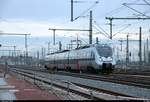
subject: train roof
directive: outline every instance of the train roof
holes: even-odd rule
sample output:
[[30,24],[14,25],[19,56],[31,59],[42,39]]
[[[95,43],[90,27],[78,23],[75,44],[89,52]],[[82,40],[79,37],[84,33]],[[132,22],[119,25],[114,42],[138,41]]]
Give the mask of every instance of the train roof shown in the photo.
[[[81,46],[77,48],[73,49],[72,50],[78,50],[88,48],[96,46],[95,45],[108,46],[108,44],[89,44],[87,45]],[[71,50],[60,50],[62,51],[58,51],[48,54],[49,55],[53,55],[54,54],[66,52],[71,51]]]
[[90,45],[84,45],[86,46],[82,46],[75,49],[75,50],[88,48],[92,46]]
[[66,52],[71,50],[62,50],[60,51],[59,51],[48,54],[49,55],[60,53]]

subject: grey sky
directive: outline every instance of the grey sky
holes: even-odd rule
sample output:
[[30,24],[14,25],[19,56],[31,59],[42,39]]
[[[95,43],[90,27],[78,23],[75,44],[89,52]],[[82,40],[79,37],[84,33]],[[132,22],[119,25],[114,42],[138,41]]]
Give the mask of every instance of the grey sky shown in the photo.
[[[1,20],[9,20],[11,19],[29,21],[33,21],[40,22],[38,21],[46,22],[49,24],[52,22],[59,25],[59,23],[64,23],[64,22],[69,24],[70,22],[70,0],[0,0],[0,14]],[[122,17],[133,16],[133,14],[137,14],[137,13],[130,9],[122,5],[124,3],[130,3],[135,2],[140,3],[144,3],[143,0],[99,0],[99,3],[92,9],[93,11],[93,19],[97,21],[102,25],[108,21],[104,18],[107,16],[116,16],[116,17],[120,16]],[[87,9],[92,5],[93,5],[96,0],[81,0],[83,1],[87,1],[84,3],[78,3],[74,4],[74,17],[76,17],[80,15],[81,13]],[[142,6],[137,5],[139,6],[130,6],[133,7],[140,11],[145,12],[149,12],[149,10],[150,6],[146,5]],[[84,24],[80,26],[84,26],[85,23],[80,21],[80,20],[75,21],[82,23]],[[84,18],[80,18],[81,20],[85,19],[89,20],[88,19],[88,17]],[[88,12],[83,15],[84,16],[88,15]],[[74,25],[74,23],[71,23],[71,25]]]
[[[53,27],[58,26],[70,27],[70,25],[74,27],[81,27],[85,28],[88,27],[88,21],[89,17],[86,15],[90,15],[87,11],[84,15],[81,16],[86,16],[88,17],[78,19],[78,20],[73,23],[70,22],[70,0],[0,0],[0,15],[1,21],[13,22],[25,23],[24,26],[23,26],[26,32],[30,32],[30,30],[26,29],[26,27],[28,28],[25,24],[34,23],[39,23],[39,24],[44,22],[45,25],[48,25]],[[98,22],[99,25],[103,27],[107,30],[109,30],[109,26],[106,26],[106,24],[109,21],[105,19],[106,16],[125,17],[129,17],[136,15],[138,15],[138,13],[122,5],[124,3],[145,3],[143,0],[98,0],[99,2],[98,4],[94,6],[95,7],[90,10],[93,10],[93,20]],[[82,12],[86,10],[92,5],[93,5],[96,0],[78,0],[81,1],[86,1],[83,3],[75,3],[74,6],[74,18],[79,16]],[[142,12],[150,12],[149,10],[150,6],[149,5],[139,6],[141,5],[135,6],[134,5],[130,7],[132,7]],[[2,29],[4,27],[1,27],[1,29],[7,31],[11,31],[11,27],[10,29],[7,25],[8,29]],[[115,24],[121,25],[119,21],[119,24],[115,20],[114,22]],[[19,28],[18,31],[21,29],[21,30],[23,29]]]
[[[46,40],[41,40],[41,45],[47,46],[46,43],[49,39],[52,43],[52,32],[47,30],[49,27],[56,28],[75,28],[88,29],[89,25],[89,11],[82,15],[87,17],[81,18],[74,22],[70,22],[70,0],[0,0],[0,31],[14,33],[29,33],[33,36],[40,37],[38,36],[43,37],[48,36]],[[134,3],[141,4],[139,3],[146,4],[143,0],[98,0],[99,2],[98,4],[94,6],[95,7],[90,10],[93,10],[93,20],[108,33],[109,33],[108,19],[107,21],[105,18],[106,16],[115,17],[139,17],[139,13],[135,12],[132,10],[122,5],[124,3]],[[132,25],[128,27],[124,30],[120,32],[123,32],[138,33],[139,31],[139,26],[143,26],[143,33],[148,34],[149,34],[149,23],[150,21],[130,21],[124,20],[126,21],[113,21],[114,25],[113,28],[113,32],[114,34],[124,28],[129,24],[131,24]],[[74,4],[74,17],[75,17],[79,16],[82,12],[86,10],[92,5],[93,5],[96,0],[78,0],[81,1],[87,1],[84,3],[80,3]],[[69,40],[72,35],[74,37],[70,39],[75,39],[77,35],[77,33],[80,34],[80,38],[85,39],[88,43],[88,33],[74,32],[56,32],[57,36],[59,36],[63,38],[63,36],[68,36]],[[144,13],[149,16],[150,14],[150,5],[130,5],[130,7],[132,7],[139,11]],[[103,35],[99,34],[95,35],[94,34],[93,40],[97,36],[101,39],[105,38],[104,37]],[[127,36],[125,35],[119,35],[119,34],[114,37],[117,38],[124,38]],[[138,35],[132,35],[129,37],[136,38],[134,37]],[[97,32],[94,27],[93,28],[95,33]],[[0,38],[2,40],[5,38]],[[150,0],[146,1],[150,2]],[[62,41],[63,43],[63,39],[61,39]],[[57,41],[59,41],[58,38]]]
[[[21,19],[38,20],[44,20],[46,21],[51,19],[64,17],[69,19],[70,15],[70,0],[1,0],[1,17],[6,19],[8,18]],[[109,9],[113,9],[118,6],[124,1],[122,0],[113,0],[113,2],[111,3],[110,0],[99,0],[99,3],[96,8],[99,13],[97,15],[103,14],[111,10]],[[83,11],[94,3],[94,0],[84,0],[82,1],[87,1],[87,3],[81,3],[75,4],[74,9],[75,7],[75,13]],[[113,3],[113,6],[112,4]]]

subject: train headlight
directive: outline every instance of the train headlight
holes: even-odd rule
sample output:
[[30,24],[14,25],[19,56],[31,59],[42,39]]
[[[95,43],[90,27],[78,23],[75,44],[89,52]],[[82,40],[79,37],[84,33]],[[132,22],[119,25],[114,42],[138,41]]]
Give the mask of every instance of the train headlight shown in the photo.
[[103,61],[103,60],[100,56],[99,61]]
[[106,61],[108,59],[104,57],[100,58],[103,60],[101,61]]
[[112,59],[111,57],[110,61],[114,60]]
[[112,57],[108,57],[108,60],[111,61],[114,59]]

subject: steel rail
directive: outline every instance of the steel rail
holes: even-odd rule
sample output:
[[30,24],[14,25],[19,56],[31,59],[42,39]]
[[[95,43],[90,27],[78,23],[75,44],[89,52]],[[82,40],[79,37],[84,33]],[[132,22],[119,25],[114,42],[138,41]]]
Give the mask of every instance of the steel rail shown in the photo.
[[[38,81],[42,81],[43,83],[51,85],[51,82],[41,79],[42,78],[44,77],[38,78],[40,76],[36,77],[32,76],[30,72],[30,76],[28,72],[28,74],[24,74],[27,72],[23,72],[23,73],[19,71],[17,71],[11,70],[15,73],[17,73],[23,76],[33,79]],[[84,93],[73,89],[69,88],[69,92],[71,92],[85,97],[90,99],[91,98],[91,94],[89,93]],[[53,86],[60,88],[67,91],[68,89],[68,88],[62,85],[56,84],[57,83],[52,83]],[[92,96],[94,100],[105,100],[100,98],[99,97],[93,96]],[[67,83],[66,81],[65,83]],[[70,84],[70,83],[69,82],[69,84]]]
[[[77,83],[70,83],[73,85],[86,88],[89,90],[97,91],[112,95],[116,96],[120,96],[128,98],[126,97],[130,98],[129,97],[131,98],[131,96],[118,93],[109,91],[108,90],[93,88],[88,86],[76,84]],[[72,92],[78,94],[87,98],[91,98],[91,95],[86,93],[79,92],[75,90],[71,89],[69,89],[71,93]],[[26,73],[30,75],[35,73],[24,71],[23,70],[21,71],[20,69],[19,71],[19,73],[20,75],[20,71],[23,72],[22,74],[21,72],[21,74],[26,75],[24,74],[23,73]],[[52,85],[55,85],[57,87],[62,88],[66,90],[67,90],[67,88],[63,86],[61,86],[57,84],[52,83],[54,84]],[[100,98],[98,98],[100,97],[93,96],[94,99],[99,100],[105,100]],[[51,83],[44,80],[41,81],[48,84],[52,84]],[[41,76],[39,77],[46,78],[44,76],[38,75],[38,77]],[[34,78],[32,76],[25,75],[27,76],[31,78]],[[38,79],[36,78],[36,80],[40,80]]]
[[[60,72],[55,72],[55,74],[70,76],[82,78],[96,80],[102,81],[115,83],[128,85],[135,86],[143,88],[150,88],[150,78],[141,79],[140,75],[139,77],[138,77],[131,75],[122,74],[118,75],[120,74],[105,75],[99,75],[87,74],[83,73],[81,74],[77,73],[67,72],[62,71]],[[31,70],[38,71],[38,70],[28,68],[28,70]],[[47,71],[42,71],[45,73],[50,73]],[[25,70],[27,70],[26,68]]]

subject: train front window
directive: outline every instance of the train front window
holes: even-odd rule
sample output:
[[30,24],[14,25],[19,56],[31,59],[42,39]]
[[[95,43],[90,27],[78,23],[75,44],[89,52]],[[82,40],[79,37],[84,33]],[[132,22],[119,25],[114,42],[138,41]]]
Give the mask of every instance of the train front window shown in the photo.
[[99,55],[103,57],[108,57],[112,56],[112,51],[111,47],[105,46],[97,46],[96,48],[97,50]]

